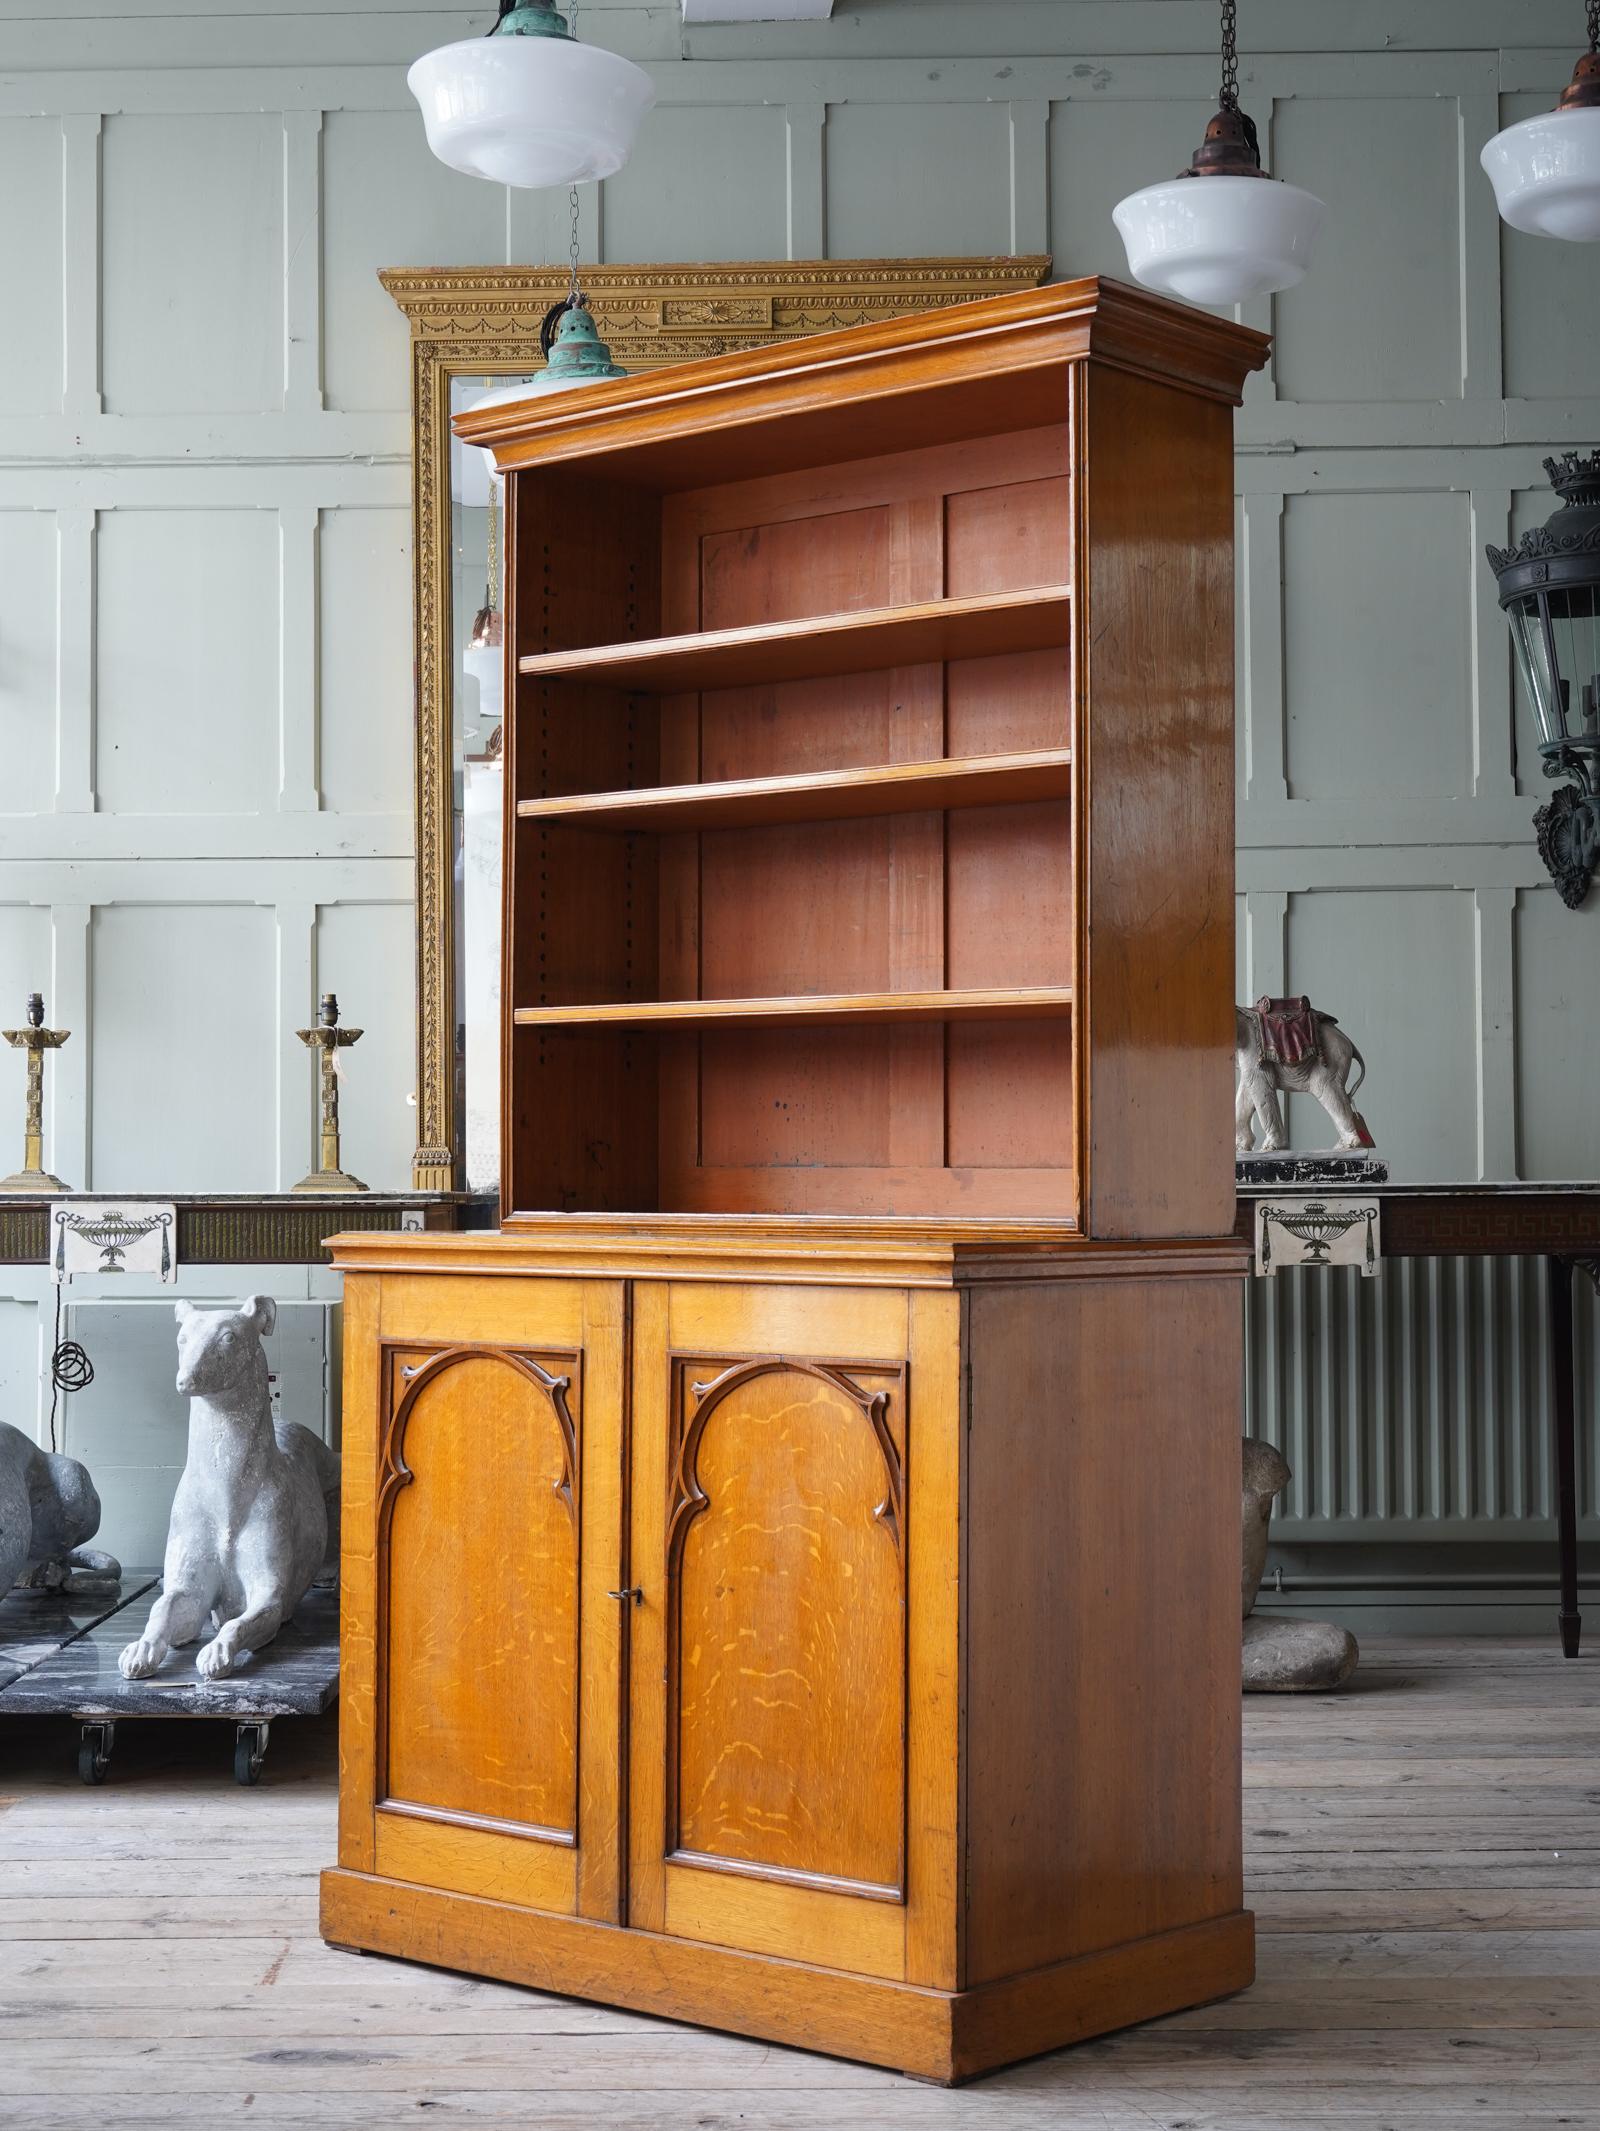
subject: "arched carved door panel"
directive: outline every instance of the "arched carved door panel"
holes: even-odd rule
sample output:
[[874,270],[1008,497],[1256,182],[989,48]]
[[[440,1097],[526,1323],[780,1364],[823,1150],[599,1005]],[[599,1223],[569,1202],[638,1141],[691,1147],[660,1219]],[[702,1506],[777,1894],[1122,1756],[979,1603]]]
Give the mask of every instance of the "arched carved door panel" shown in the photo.
[[492,1823],[570,1845],[577,1836],[577,1706],[579,1658],[579,1488],[581,1395],[578,1356],[465,1346],[436,1352],[391,1351],[393,1385],[379,1501],[388,1690],[382,1732],[385,1801],[440,1817]]
[[938,1511],[956,1448],[942,1421],[921,1448],[916,1384],[945,1382],[945,1332],[904,1293],[722,1287],[685,1282],[634,1289],[631,1502],[632,1579],[642,1592],[630,1623],[628,1917],[640,1929],[886,1977],[934,1980],[927,1930],[948,1893],[929,1865],[932,1842],[953,1825],[953,1801],[935,1795],[928,1776],[957,1717],[953,1697],[913,1696],[907,1683],[935,1669],[953,1623],[954,1588],[935,1590],[919,1539],[919,1490],[933,1480]]
[[667,1576],[669,1774],[666,1854],[722,1870],[810,1883],[829,1881],[897,1900],[903,1890],[905,1655],[902,1372],[773,1360],[678,1359],[674,1370],[677,1449],[670,1493]]
[[496,1280],[463,1312],[460,1284],[424,1277],[389,1288],[374,1342],[373,1399],[346,1398],[346,1500],[371,1532],[370,1555],[347,1555],[344,1665],[357,1696],[364,1678],[374,1681],[370,1726],[353,1723],[340,1737],[348,1781],[359,1768],[372,1801],[369,1831],[354,1838],[380,1875],[620,1922],[618,1705],[624,1633],[620,1608],[605,1595],[621,1581],[625,1296],[618,1282]]

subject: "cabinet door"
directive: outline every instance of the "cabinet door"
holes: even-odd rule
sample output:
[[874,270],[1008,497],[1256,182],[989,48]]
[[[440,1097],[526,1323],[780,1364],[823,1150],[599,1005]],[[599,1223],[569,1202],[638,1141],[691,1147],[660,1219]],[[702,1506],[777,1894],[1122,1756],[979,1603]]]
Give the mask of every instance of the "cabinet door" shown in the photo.
[[644,1596],[632,1610],[629,1921],[636,1926],[864,1973],[944,1984],[954,1982],[958,1304],[952,1295],[681,1285],[640,1285],[634,1308],[633,1580]]
[[610,1596],[620,1571],[624,1310],[620,1283],[386,1276],[377,1283],[376,1313],[348,1298],[346,1484],[348,1492],[345,1780],[367,1801],[370,1831],[356,1818],[349,1836],[371,1856],[365,1868],[403,1880],[610,1920],[619,1918],[620,1607]]

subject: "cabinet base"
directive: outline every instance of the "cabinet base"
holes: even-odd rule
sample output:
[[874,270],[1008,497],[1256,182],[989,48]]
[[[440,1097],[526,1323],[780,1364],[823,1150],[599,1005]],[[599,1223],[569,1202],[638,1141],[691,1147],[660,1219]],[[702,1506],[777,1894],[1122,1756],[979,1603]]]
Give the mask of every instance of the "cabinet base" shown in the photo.
[[1246,1910],[956,1993],[870,1978],[420,1887],[335,1868],[322,1877],[321,1931],[332,1942],[892,2068],[943,2084],[954,2084],[1021,2059],[1232,1994],[1254,1978],[1254,1920]]

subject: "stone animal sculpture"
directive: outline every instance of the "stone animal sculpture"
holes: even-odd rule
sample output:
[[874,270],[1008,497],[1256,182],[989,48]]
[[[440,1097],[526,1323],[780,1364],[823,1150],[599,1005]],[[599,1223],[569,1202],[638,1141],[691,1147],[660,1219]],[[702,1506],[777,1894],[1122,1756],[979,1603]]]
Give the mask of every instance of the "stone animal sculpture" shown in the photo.
[[[1277,1152],[1287,1145],[1279,1094],[1283,1092],[1308,1093],[1321,1104],[1336,1127],[1341,1151],[1373,1147],[1373,1137],[1349,1098],[1366,1076],[1365,1060],[1353,1040],[1340,1029],[1333,1015],[1314,1009],[1306,997],[1278,1001],[1263,996],[1252,1009],[1236,1008],[1236,1151],[1251,1153],[1255,1125],[1262,1127],[1262,1152]],[[1353,1086],[1349,1077],[1353,1063],[1362,1068]]]
[[1339,1686],[1353,1674],[1360,1655],[1355,1637],[1334,1623],[1251,1616],[1266,1564],[1269,1524],[1274,1499],[1290,1481],[1292,1472],[1276,1448],[1262,1439],[1243,1439],[1242,1508],[1242,1598],[1243,1622],[1242,1683],[1244,1691],[1283,1692],[1326,1690]]
[[41,1591],[104,1595],[115,1590],[121,1579],[120,1565],[113,1556],[85,1545],[98,1531],[102,1506],[87,1469],[75,1459],[45,1450],[14,1426],[0,1423],[0,1598],[15,1586]]
[[309,1429],[273,1420],[263,1339],[275,1329],[276,1304],[257,1295],[230,1309],[205,1309],[178,1301],[178,1391],[191,1399],[187,1459],[173,1502],[160,1595],[143,1636],[123,1649],[118,1663],[126,1678],[156,1673],[172,1646],[185,1646],[210,1633],[194,1662],[204,1678],[226,1678],[245,1654],[268,1644],[330,1560],[337,1560],[340,1461]]

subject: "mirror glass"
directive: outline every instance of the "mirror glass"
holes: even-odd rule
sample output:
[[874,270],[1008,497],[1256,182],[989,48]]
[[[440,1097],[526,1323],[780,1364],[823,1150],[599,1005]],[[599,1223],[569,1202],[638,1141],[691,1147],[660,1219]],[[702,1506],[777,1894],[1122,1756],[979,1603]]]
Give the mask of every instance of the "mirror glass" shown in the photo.
[[[456,1114],[461,1122],[466,1188],[493,1191],[499,1182],[500,965],[503,664],[502,659],[504,487],[487,454],[452,436],[450,440],[451,541],[450,606],[456,1012],[455,1042]],[[531,384],[530,374],[452,375],[449,396],[452,417],[495,398],[517,398]]]

